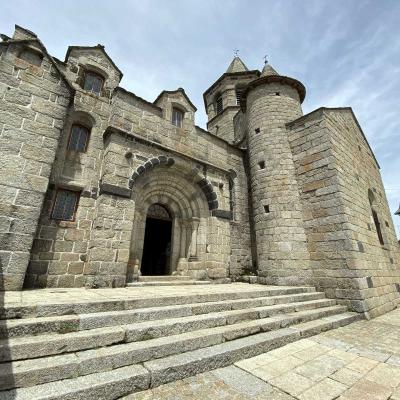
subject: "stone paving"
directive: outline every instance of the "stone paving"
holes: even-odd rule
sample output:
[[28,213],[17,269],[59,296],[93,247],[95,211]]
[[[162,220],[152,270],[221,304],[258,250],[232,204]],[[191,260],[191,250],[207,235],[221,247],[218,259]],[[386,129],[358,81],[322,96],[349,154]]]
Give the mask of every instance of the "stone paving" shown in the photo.
[[149,298],[159,299],[164,297],[202,294],[250,292],[272,288],[284,289],[286,286],[270,286],[254,284],[250,285],[246,283],[233,283],[228,285],[224,284],[204,285],[159,286],[132,287],[118,288],[84,289],[86,288],[61,288],[2,292],[1,293],[0,303],[5,306],[49,304],[58,303],[77,303],[112,300],[129,300]]
[[293,343],[259,356],[241,361],[232,366],[212,371],[146,391],[127,396],[125,400],[221,399],[248,400],[252,399],[285,400],[400,400],[400,308],[370,321],[365,320],[303,340]]

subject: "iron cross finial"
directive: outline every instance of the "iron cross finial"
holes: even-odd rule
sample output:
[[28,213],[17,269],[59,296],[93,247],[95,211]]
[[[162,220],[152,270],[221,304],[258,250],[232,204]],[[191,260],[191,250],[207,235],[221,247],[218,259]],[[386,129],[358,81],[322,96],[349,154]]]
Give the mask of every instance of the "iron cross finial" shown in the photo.
[[239,49],[234,49],[234,57],[238,57]]
[[268,55],[264,55],[263,60],[264,58],[264,64],[267,64],[268,62]]

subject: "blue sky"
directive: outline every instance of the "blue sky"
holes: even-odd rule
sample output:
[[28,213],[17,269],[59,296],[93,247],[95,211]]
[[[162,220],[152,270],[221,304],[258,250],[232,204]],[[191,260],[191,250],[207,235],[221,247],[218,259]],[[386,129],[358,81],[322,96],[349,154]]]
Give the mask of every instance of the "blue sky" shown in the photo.
[[[239,49],[239,55],[250,69],[262,68],[264,54],[268,54],[271,65],[281,73],[301,80],[308,90],[303,109],[305,114],[321,106],[335,107],[346,106],[352,107],[378,159],[392,213],[399,207],[400,197],[400,0],[365,1],[361,0],[280,0],[243,1],[219,0],[150,0],[112,1],[100,0],[38,1],[2,0],[0,16],[0,33],[12,34],[14,22],[37,32],[51,54],[63,60],[68,45],[105,45],[108,53],[123,72],[121,86],[152,102],[162,90],[183,87],[197,108],[196,123],[205,128],[206,117],[204,111],[202,94],[228,67],[235,48]],[[400,238],[400,217],[393,217]]]

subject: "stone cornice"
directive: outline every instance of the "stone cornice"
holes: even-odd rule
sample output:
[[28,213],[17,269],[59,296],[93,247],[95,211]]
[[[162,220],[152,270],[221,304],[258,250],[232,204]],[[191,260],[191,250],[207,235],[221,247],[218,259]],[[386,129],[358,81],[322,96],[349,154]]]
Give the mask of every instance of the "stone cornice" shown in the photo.
[[207,122],[207,127],[208,127],[210,123],[214,122],[216,120],[220,117],[224,115],[227,110],[235,110],[239,111],[240,110],[240,106],[236,105],[237,106],[231,105],[230,106],[226,106],[223,110],[212,118]]
[[294,88],[298,92],[300,99],[301,104],[304,100],[306,92],[305,86],[299,81],[293,78],[277,75],[268,75],[255,80],[249,83],[246,88],[244,92],[242,93],[240,105],[243,112],[247,111],[246,110],[247,94],[253,89],[258,86],[270,83],[277,83],[286,84]]

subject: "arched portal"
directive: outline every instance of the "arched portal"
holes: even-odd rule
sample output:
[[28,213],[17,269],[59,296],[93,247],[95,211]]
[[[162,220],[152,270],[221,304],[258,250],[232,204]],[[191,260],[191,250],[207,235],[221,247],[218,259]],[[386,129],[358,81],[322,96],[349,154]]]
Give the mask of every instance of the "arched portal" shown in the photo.
[[[132,198],[135,203],[134,223],[132,234],[130,254],[130,265],[138,265],[138,273],[143,275],[170,274],[178,273],[183,275],[187,274],[191,267],[200,269],[200,264],[205,262],[204,255],[206,251],[207,221],[211,214],[208,200],[204,192],[197,183],[198,178],[191,175],[179,166],[166,167],[161,166],[153,169],[146,174],[137,178],[132,186]],[[162,217],[165,222],[153,222],[160,228],[162,224],[170,234],[170,241],[162,258],[167,259],[164,269],[148,269],[149,253],[151,249],[151,237],[155,240],[157,227],[152,233],[150,218],[160,220]],[[168,241],[167,233],[162,233],[160,247],[165,246]],[[167,229],[168,221],[170,225],[171,230]],[[157,218],[152,218],[155,212]]]
[[171,252],[172,230],[172,219],[171,215],[165,206],[154,202],[148,209],[145,224],[145,230],[141,268],[142,275],[148,275],[152,276],[157,275],[169,275],[171,272]]

